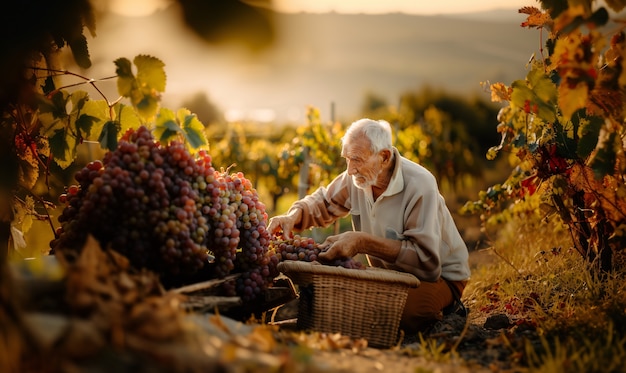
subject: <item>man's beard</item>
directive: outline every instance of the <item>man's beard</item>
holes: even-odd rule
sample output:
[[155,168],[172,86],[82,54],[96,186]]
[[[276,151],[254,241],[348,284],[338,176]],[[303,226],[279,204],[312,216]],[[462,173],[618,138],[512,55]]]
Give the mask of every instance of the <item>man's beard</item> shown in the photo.
[[[352,178],[353,184],[358,188],[364,190],[366,190],[372,187],[376,182],[378,178],[382,171],[382,169],[380,169],[376,174],[370,178],[366,177],[363,175],[357,174],[359,175],[353,175]],[[363,181],[357,181],[357,178],[362,178],[365,180]]]

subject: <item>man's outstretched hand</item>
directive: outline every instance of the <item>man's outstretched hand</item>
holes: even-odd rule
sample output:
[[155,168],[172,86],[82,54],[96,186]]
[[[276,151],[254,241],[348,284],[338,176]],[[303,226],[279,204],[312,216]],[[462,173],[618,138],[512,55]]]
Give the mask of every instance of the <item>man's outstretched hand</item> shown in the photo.
[[296,208],[291,210],[288,214],[280,215],[274,217],[270,219],[268,225],[267,229],[269,233],[273,236],[282,231],[282,236],[286,238],[292,237],[293,231],[296,224],[300,223],[302,215],[302,210]]

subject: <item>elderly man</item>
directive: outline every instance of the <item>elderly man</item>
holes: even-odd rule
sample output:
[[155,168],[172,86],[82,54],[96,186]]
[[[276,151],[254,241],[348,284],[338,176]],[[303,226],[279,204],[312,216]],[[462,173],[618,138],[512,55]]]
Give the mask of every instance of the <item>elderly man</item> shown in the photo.
[[470,276],[467,248],[440,193],[434,176],[424,167],[401,156],[396,148],[392,146],[391,128],[388,122],[362,119],[351,124],[342,139],[342,156],[347,160],[347,169],[326,187],[320,187],[313,193],[294,203],[286,214],[272,217],[267,228],[272,235],[282,230],[284,236],[289,237],[293,230],[302,230],[314,227],[326,227],[338,219],[350,214],[354,230],[329,237],[319,245],[324,251],[319,258],[331,260],[338,257],[352,257],[358,254],[365,254],[370,265],[411,273],[421,281],[420,287],[410,290],[401,321],[401,328],[410,333],[422,331],[435,322],[442,319],[444,311],[462,304],[460,298]]

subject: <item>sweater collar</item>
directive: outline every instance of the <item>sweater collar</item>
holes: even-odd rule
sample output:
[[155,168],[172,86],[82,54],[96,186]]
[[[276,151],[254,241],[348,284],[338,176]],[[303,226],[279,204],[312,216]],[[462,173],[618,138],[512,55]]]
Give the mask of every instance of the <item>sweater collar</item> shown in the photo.
[[403,176],[401,170],[402,157],[396,147],[393,148],[395,163],[393,173],[389,184],[386,189],[381,195],[381,197],[390,196],[399,193],[403,190],[404,184]]

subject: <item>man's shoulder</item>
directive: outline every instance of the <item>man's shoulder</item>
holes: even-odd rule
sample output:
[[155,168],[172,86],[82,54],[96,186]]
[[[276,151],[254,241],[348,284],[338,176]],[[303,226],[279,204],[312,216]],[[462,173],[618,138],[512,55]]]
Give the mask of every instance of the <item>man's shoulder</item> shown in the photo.
[[424,177],[435,179],[435,178],[431,171],[426,168],[420,164],[405,157],[401,157],[402,162],[401,163],[402,172],[406,175],[410,175],[413,174],[418,175]]

